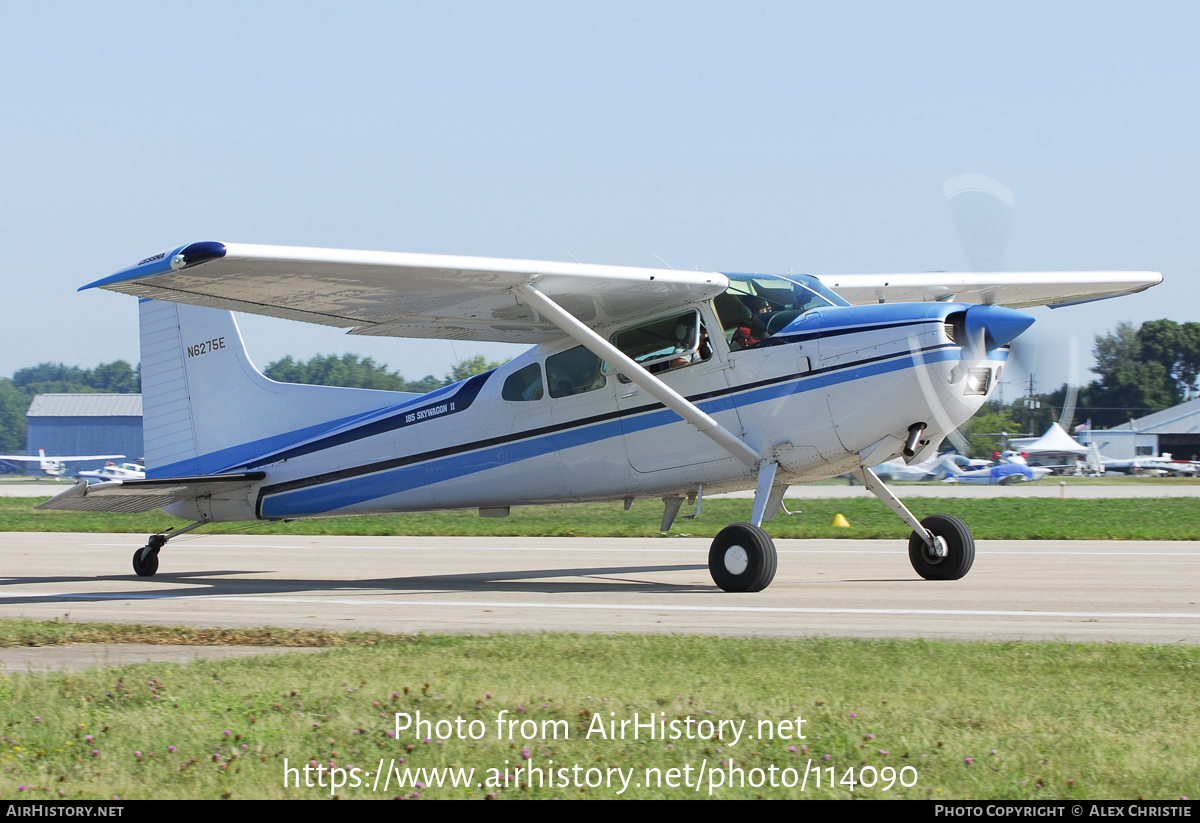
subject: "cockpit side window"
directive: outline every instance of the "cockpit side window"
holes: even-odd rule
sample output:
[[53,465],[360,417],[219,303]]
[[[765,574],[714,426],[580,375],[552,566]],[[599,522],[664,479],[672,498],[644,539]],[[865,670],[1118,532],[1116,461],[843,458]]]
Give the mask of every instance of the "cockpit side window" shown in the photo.
[[731,351],[758,345],[783,329],[793,321],[809,310],[822,307],[849,304],[828,289],[816,278],[809,275],[792,275],[788,276],[729,274],[730,286],[712,302]]
[[606,378],[601,369],[601,359],[581,345],[564,352],[548,357],[546,361],[546,370],[550,396],[554,399],[592,391],[602,388],[606,385]]
[[[613,344],[632,359],[645,367],[653,374],[707,361],[712,357],[713,350],[707,329],[697,311],[691,310],[684,313],[674,315],[620,331],[612,337]],[[612,370],[612,366],[605,364],[606,370]]]

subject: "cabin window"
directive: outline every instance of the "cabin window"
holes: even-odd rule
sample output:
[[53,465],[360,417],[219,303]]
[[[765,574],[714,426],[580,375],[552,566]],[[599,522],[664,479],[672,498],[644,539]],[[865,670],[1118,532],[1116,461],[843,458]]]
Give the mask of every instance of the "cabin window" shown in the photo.
[[603,388],[607,381],[601,369],[601,360],[582,345],[564,352],[551,356],[546,361],[547,379],[551,397],[558,398],[584,393]]
[[533,363],[510,375],[505,381],[502,390],[502,399],[510,401],[533,401],[540,400],[544,395],[540,363]]
[[[707,330],[696,310],[685,312],[619,332],[612,339],[613,344],[624,353],[652,373],[665,371],[709,360],[712,356],[713,351]],[[612,366],[606,364],[606,369],[611,370]]]
[[726,291],[712,302],[731,351],[758,345],[780,331],[807,311],[828,306],[845,306],[850,305],[826,287],[816,278],[809,275],[791,275],[787,276],[765,275],[728,274],[730,284]]

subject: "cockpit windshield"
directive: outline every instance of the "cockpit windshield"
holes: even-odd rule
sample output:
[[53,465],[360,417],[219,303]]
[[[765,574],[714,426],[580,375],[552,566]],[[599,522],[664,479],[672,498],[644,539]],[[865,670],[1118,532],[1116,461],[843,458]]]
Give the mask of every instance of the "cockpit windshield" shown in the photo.
[[730,284],[726,291],[714,300],[714,306],[731,349],[736,350],[759,344],[784,328],[803,313],[812,309],[829,306],[849,306],[848,302],[831,291],[816,277],[804,275],[727,274]]

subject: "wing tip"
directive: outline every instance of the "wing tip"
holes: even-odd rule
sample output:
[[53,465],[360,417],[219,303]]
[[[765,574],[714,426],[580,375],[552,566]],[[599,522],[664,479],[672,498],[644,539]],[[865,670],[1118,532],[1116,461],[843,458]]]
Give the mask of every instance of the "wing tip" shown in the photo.
[[182,246],[147,257],[135,265],[80,287],[76,291],[82,291],[94,288],[103,288],[117,284],[175,271],[179,271],[225,257],[227,253],[227,245],[214,241],[201,241]]

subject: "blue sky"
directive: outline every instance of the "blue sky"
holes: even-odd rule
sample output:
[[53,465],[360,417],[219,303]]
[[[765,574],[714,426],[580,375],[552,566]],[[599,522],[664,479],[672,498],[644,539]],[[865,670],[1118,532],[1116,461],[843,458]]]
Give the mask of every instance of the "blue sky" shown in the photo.
[[[136,300],[77,287],[167,247],[208,240],[505,256],[656,266],[655,253],[677,268],[828,273],[960,270],[967,266],[940,184],[955,173],[988,174],[1016,192],[1004,267],[1014,270],[1156,269],[1167,281],[1143,295],[1036,314],[1037,379],[1046,390],[1069,378],[1067,348],[1074,337],[1087,367],[1093,338],[1123,320],[1197,320],[1199,59],[1194,40],[1200,13],[1194,4],[1063,4],[343,3],[207,3],[199,4],[5,4],[0,10],[0,235],[7,322],[0,325],[0,375],[45,360],[84,365],[137,356]],[[240,316],[251,357],[260,365],[287,354],[360,352],[416,378],[475,353],[509,357],[517,348],[436,341],[348,338],[335,329]]]

